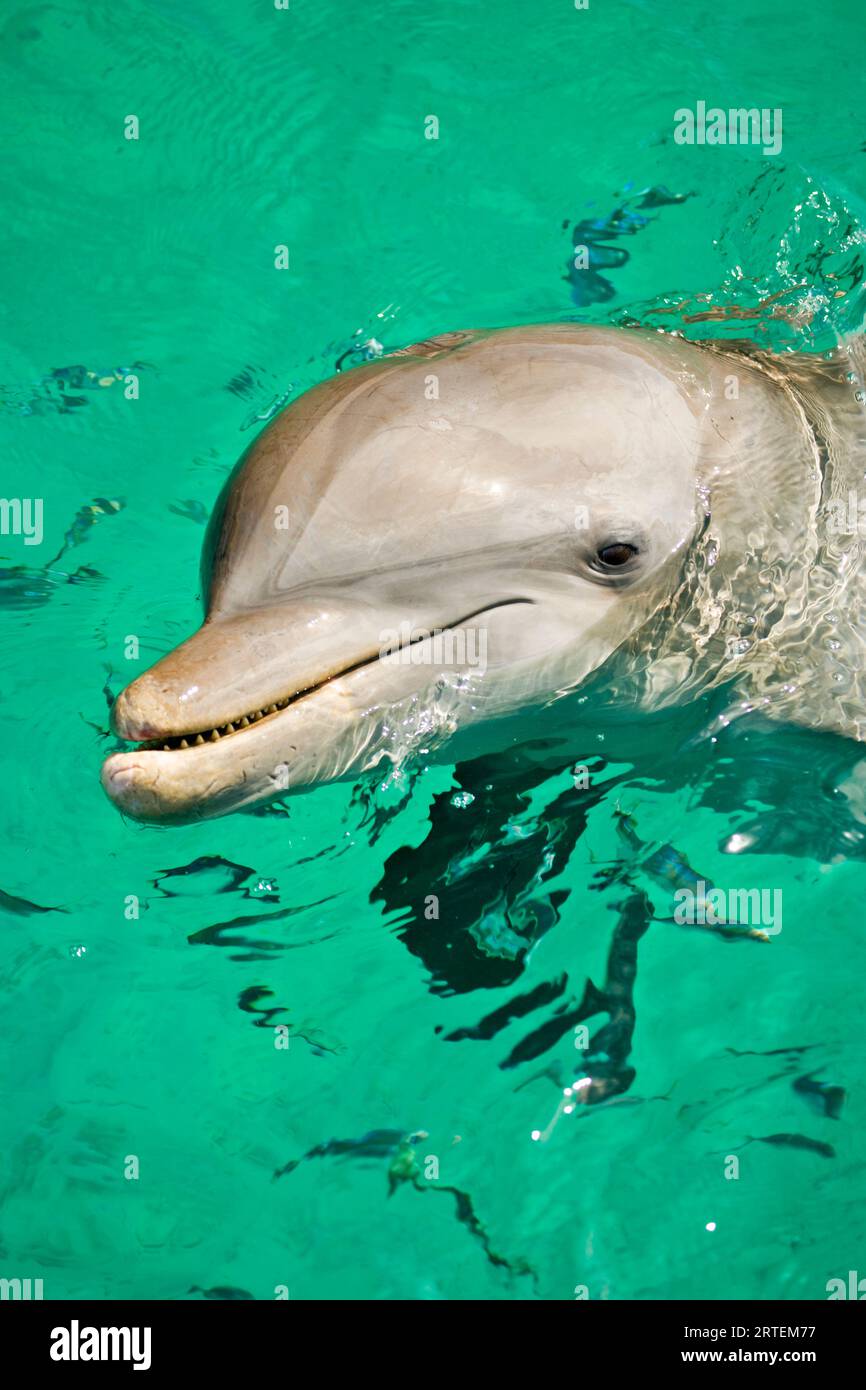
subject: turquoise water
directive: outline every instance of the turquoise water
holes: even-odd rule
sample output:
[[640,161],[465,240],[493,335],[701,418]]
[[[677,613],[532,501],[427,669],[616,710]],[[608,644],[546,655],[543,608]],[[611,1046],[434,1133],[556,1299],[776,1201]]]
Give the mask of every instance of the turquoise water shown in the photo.
[[[862,1138],[863,822],[841,794],[859,754],[842,740],[738,722],[714,743],[699,737],[714,707],[685,710],[633,729],[626,756],[611,734],[588,740],[591,789],[580,789],[547,724],[518,720],[512,752],[426,767],[321,788],[270,812],[166,831],[123,822],[98,787],[110,697],[197,625],[202,524],[234,460],[273,410],[341,366],[447,329],[573,318],[644,322],[702,335],[707,302],[753,307],[773,295],[795,318],[757,317],[750,331],[774,346],[821,347],[862,320],[862,20],[852,1],[780,12],[776,5],[499,3],[236,3],[22,6],[3,20],[3,496],[44,498],[43,544],[0,536],[3,675],[2,992],[6,1047],[0,1133],[0,1276],[44,1279],[45,1297],[185,1298],[191,1289],[240,1289],[254,1297],[416,1299],[612,1298],[816,1298],[863,1259]],[[601,989],[618,908],[629,892],[646,892],[660,920],[670,905],[648,856],[666,844],[670,861],[723,886],[764,885],[784,890],[784,930],[768,944],[651,922],[639,943],[630,1082],[610,1105],[579,1107],[539,1143],[578,1058],[569,1024],[527,1060],[502,1067],[522,1041],[578,1005],[588,976]],[[696,103],[783,108],[784,152],[675,145],[672,112]],[[600,220],[592,242],[629,256],[599,254],[591,293],[568,282],[573,228]],[[848,1093],[837,1119],[792,1081],[810,1073]],[[539,988],[537,1008],[478,1029],[479,1021]],[[273,1173],[321,1145],[394,1133],[312,1158],[274,1180]],[[645,188],[683,197],[641,210]],[[206,857],[237,865],[172,874]],[[423,918],[428,893],[443,903],[438,923]],[[625,839],[620,811],[630,814],[640,850]],[[289,270],[274,269],[275,246],[289,247]],[[802,1135],[827,1149],[762,1139]]]

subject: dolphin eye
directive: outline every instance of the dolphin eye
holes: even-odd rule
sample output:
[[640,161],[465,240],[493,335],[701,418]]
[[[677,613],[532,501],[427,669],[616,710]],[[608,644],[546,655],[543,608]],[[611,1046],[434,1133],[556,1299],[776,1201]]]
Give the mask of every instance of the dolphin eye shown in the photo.
[[630,559],[638,553],[637,547],[629,543],[615,542],[599,548],[597,552],[597,557],[605,566],[618,567],[625,565]]

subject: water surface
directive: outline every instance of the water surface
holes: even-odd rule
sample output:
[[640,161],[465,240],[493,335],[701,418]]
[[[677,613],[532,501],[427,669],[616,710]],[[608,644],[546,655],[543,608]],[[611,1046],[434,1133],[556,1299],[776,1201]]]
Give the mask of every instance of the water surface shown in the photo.
[[[546,724],[517,720],[510,753],[405,767],[292,799],[276,811],[165,831],[123,822],[98,785],[110,697],[197,625],[202,524],[237,456],[280,403],[365,356],[450,329],[551,320],[640,321],[697,335],[730,331],[724,322],[688,322],[707,305],[777,301],[809,312],[752,325],[762,343],[822,349],[862,318],[862,15],[848,0],[785,12],[770,3],[676,6],[512,0],[503,4],[294,1],[290,7],[195,2],[20,6],[2,21],[4,146],[3,495],[44,498],[44,544],[0,537],[4,714],[1,889],[54,912],[0,899],[0,977],[7,1056],[0,1121],[0,1274],[44,1279],[46,1297],[181,1298],[214,1287],[274,1298],[474,1299],[677,1297],[817,1298],[862,1255],[862,1031],[864,820],[837,789],[852,778],[858,750],[836,739],[739,722],[713,742],[701,737],[713,706],[646,720],[625,755],[600,728],[586,734],[587,789]],[[579,1062],[570,1021],[590,978],[600,990],[621,904],[645,892],[648,916],[669,917],[670,898],[645,863],[662,845],[712,883],[783,889],[784,930],[768,944],[651,921],[638,942],[630,1080],[611,1105],[578,1108],[538,1142]],[[784,152],[676,146],[672,113],[697,101],[784,109]],[[848,1092],[838,1118],[792,1082],[812,1073]],[[568,279],[574,229],[596,249],[590,281]],[[274,1180],[276,1170],[333,1139],[365,1142],[313,1157]],[[762,1140],[794,1133],[833,1150]],[[289,247],[289,270],[273,268],[278,245]],[[627,848],[622,813],[644,849]]]

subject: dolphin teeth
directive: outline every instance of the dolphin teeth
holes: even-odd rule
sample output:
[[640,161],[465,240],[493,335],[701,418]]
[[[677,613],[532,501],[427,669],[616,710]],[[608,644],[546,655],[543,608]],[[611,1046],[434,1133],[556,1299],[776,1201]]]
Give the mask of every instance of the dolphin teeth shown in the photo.
[[263,718],[287,707],[291,702],[292,696],[280,700],[253,711],[223,725],[215,727],[204,733],[191,734],[187,736],[173,736],[161,745],[156,741],[141,746],[145,748],[160,748],[164,751],[172,751],[178,749],[187,749],[194,746],[201,746],[208,742],[215,743],[225,736],[248,727]]

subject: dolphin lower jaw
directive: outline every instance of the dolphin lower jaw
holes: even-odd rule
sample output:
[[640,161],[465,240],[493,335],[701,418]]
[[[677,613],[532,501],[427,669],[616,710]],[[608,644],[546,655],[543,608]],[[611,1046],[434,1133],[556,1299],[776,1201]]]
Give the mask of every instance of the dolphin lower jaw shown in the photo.
[[[430,684],[418,688],[416,667],[382,668],[387,688],[377,692],[357,677],[371,674],[367,668],[346,679],[335,679],[237,735],[179,750],[139,748],[111,755],[102,766],[102,789],[119,810],[136,820],[153,824],[179,824],[221,816],[362,771],[388,757],[397,762],[422,743],[428,749],[459,726],[466,691],[459,676],[443,695],[432,696]],[[432,685],[442,685],[441,675],[430,675]]]
[[[390,753],[397,706],[408,699],[429,700],[442,675],[453,678],[450,703],[458,705],[464,685],[475,685],[485,666],[442,671],[434,637],[398,639],[395,648],[373,652],[344,667],[334,663],[334,672],[284,697],[209,728],[192,729],[181,696],[186,690],[196,691],[209,673],[212,679],[217,667],[207,658],[216,625],[207,625],[186,644],[190,657],[198,641],[202,651],[202,675],[197,682],[188,656],[179,674],[173,667],[182,646],[118,695],[111,721],[118,735],[141,746],[111,755],[103,765],[102,783],[107,796],[124,812],[143,822],[170,823],[217,816],[362,769]],[[441,630],[455,638],[467,638],[465,624],[500,609],[530,608],[536,600],[509,598],[466,615]],[[223,709],[238,708],[234,694],[220,700]],[[464,640],[459,649],[474,652],[472,643]]]
[[435,756],[439,747],[461,727],[483,720],[494,721],[531,702],[538,692],[528,673],[509,673],[506,682],[463,674],[443,680],[441,671],[431,670],[428,681],[419,687],[416,667],[379,668],[383,663],[375,663],[375,674],[387,678],[387,688],[375,692],[369,680],[352,689],[352,677],[333,681],[234,736],[178,750],[140,748],[112,754],[102,766],[102,783],[105,793],[122,813],[149,824],[179,824],[217,817],[284,797],[326,782],[357,774],[387,758],[398,764],[418,750]]
[[347,692],[338,690],[335,682],[321,703],[327,708],[310,711],[301,697],[233,736],[220,737],[216,742],[188,743],[184,749],[143,747],[111,755],[103,765],[101,778],[104,791],[120,810],[138,820],[150,823],[177,823],[213,817],[285,795],[317,777],[324,761],[329,764],[329,777],[339,776],[352,757],[354,741],[349,734],[355,722],[348,714]]

